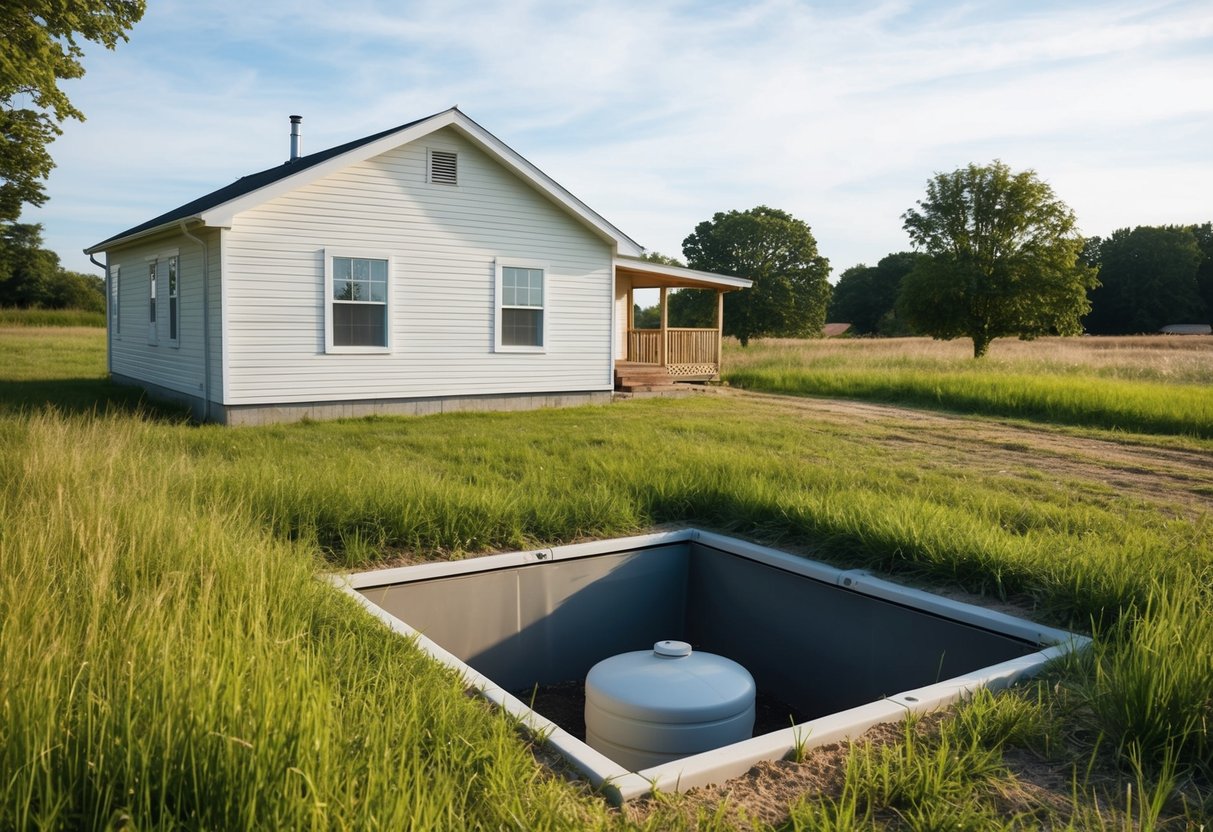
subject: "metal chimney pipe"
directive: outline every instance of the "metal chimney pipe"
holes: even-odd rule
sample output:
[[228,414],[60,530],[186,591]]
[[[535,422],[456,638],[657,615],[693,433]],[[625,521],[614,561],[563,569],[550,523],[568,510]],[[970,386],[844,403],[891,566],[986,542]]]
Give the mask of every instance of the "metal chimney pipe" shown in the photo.
[[295,161],[301,154],[301,128],[302,116],[298,115],[289,116],[291,125],[290,142],[290,156],[289,161]]

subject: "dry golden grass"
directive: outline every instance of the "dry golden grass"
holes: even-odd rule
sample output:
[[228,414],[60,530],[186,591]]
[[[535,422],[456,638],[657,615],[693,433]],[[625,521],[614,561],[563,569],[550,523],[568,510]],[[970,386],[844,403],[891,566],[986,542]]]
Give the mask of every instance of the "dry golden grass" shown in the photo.
[[927,338],[870,339],[866,338],[805,340],[801,339],[762,339],[743,349],[732,339],[726,340],[726,370],[743,370],[775,363],[824,362],[848,368],[893,366],[958,369],[982,367],[999,370],[1091,375],[1129,380],[1150,380],[1177,383],[1213,384],[1213,336],[1155,336],[1042,338],[1031,341],[998,338],[992,345],[984,362],[973,361],[971,344],[966,340],[940,341]]

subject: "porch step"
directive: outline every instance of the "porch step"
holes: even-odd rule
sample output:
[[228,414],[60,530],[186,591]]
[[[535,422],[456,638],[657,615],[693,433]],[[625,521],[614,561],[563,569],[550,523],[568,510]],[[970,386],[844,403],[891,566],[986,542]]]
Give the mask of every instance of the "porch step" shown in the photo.
[[615,366],[614,383],[615,389],[624,392],[650,392],[656,390],[670,390],[675,389],[674,382],[665,367],[659,365],[639,364],[628,362],[617,362]]
[[671,392],[685,389],[676,383],[662,384],[649,384],[619,383],[617,382],[615,387],[616,391],[629,393],[642,392]]

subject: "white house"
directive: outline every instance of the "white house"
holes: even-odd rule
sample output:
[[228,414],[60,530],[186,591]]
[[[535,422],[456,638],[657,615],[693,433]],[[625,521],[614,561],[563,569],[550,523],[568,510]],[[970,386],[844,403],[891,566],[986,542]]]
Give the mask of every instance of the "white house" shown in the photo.
[[[108,285],[108,362],[113,380],[142,386],[155,396],[188,403],[200,419],[232,424],[460,409],[506,409],[608,401],[615,387],[714,377],[719,371],[721,301],[714,329],[692,330],[665,327],[665,291],[675,287],[708,288],[720,293],[750,286],[745,279],[648,263],[638,244],[463,113],[453,109],[311,155],[298,155],[298,117],[292,117],[291,160],[248,176],[88,248],[86,254],[104,253]],[[661,288],[662,328],[636,331],[632,322],[634,288]]]

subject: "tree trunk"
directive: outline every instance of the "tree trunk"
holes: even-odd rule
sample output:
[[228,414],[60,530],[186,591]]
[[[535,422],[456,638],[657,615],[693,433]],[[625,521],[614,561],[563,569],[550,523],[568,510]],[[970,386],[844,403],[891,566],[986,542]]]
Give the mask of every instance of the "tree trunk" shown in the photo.
[[982,358],[987,354],[989,346],[992,340],[989,336],[983,334],[972,336],[974,353],[974,358],[978,359]]

